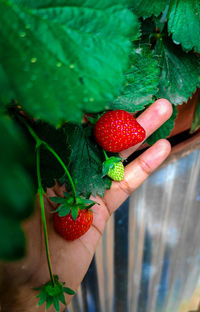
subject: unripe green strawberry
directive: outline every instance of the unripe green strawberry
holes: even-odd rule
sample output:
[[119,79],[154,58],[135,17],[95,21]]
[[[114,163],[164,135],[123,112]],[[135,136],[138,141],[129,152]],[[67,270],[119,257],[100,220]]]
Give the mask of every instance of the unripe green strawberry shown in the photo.
[[121,161],[120,161],[116,163],[114,163],[114,168],[110,168],[107,174],[112,180],[117,181],[122,181],[124,177],[124,167]]

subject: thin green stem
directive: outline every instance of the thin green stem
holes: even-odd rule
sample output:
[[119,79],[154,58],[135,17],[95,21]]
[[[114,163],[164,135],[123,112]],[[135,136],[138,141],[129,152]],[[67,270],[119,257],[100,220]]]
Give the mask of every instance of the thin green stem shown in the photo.
[[53,286],[55,286],[54,276],[53,275],[50,256],[49,250],[48,239],[47,227],[46,220],[44,203],[43,196],[43,190],[41,181],[40,166],[40,151],[38,146],[36,153],[36,163],[37,171],[38,187],[38,191],[40,199],[41,211],[41,215],[42,219],[43,227],[45,242],[46,252],[47,260],[50,276]]
[[106,151],[103,149],[104,157],[105,155],[106,160],[110,159],[109,158],[107,155]]
[[24,119],[23,122],[27,128],[29,132],[35,140],[36,142],[36,147],[39,147],[41,144],[45,146],[54,156],[58,161],[63,168],[68,178],[72,188],[74,200],[75,204],[77,202],[77,198],[75,186],[71,176],[67,168],[64,163],[60,157],[48,144],[48,143],[40,139],[35,132]]
[[77,199],[75,186],[71,176],[67,168],[62,160],[59,156],[46,142],[42,141],[42,143],[55,157],[61,165],[65,171],[65,172],[67,175],[72,188],[74,199],[76,204],[76,199]]
[[35,140],[37,145],[37,147],[42,143],[42,139],[41,141],[40,139],[35,132],[24,119],[21,119],[27,128],[29,132]]

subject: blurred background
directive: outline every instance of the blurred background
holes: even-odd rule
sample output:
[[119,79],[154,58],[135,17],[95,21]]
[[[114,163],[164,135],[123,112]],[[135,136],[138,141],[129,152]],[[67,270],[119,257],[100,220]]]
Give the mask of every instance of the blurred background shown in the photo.
[[175,130],[176,135],[169,139],[173,146],[171,155],[161,168],[154,173],[120,208],[111,218],[108,223],[104,235],[99,244],[98,249],[88,272],[80,288],[67,311],[86,312],[193,312],[200,311],[200,132],[191,137],[187,129]]

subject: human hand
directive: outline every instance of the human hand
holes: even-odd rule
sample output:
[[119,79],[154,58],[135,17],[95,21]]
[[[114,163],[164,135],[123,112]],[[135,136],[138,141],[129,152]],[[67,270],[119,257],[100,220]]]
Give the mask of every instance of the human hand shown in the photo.
[[[142,184],[145,180],[166,158],[170,152],[170,144],[165,140],[160,140],[128,165],[126,166],[124,180],[120,182],[113,182],[111,189],[106,192],[103,198],[98,197],[93,199],[100,204],[93,206],[94,216],[93,224],[86,234],[74,241],[70,242],[65,240],[55,232],[51,212],[55,207],[48,197],[63,195],[64,187],[57,184],[54,188],[48,190],[44,198],[46,211],[47,224],[49,236],[49,243],[53,272],[60,277],[60,281],[65,281],[67,286],[75,290],[78,288],[83,278],[87,271],[96,249],[99,240],[104,230],[106,223],[110,216],[126,199],[130,194]],[[19,262],[4,265],[3,278],[3,289],[1,293],[1,311],[19,311],[21,312],[44,311],[44,306],[37,307],[36,293],[32,288],[47,282],[49,279],[49,274],[46,259],[45,248],[40,217],[39,201],[36,197],[36,205],[35,214],[23,224],[27,239],[27,257]],[[153,104],[143,113],[137,119],[146,131],[146,136],[149,136],[169,118],[172,112],[172,108],[169,102],[165,100],[158,100]],[[120,153],[121,156],[125,158],[134,152],[139,146],[138,145]],[[68,304],[72,297],[67,295],[66,300]],[[48,311],[54,311],[53,308]]]

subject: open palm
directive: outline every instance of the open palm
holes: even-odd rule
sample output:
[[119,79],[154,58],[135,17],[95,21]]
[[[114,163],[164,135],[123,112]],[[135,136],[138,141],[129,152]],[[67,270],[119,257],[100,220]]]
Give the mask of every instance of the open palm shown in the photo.
[[[131,193],[141,185],[144,181],[166,158],[170,152],[170,145],[167,140],[160,140],[125,167],[125,179],[120,182],[113,182],[111,189],[106,192],[103,198],[98,197],[93,199],[100,204],[93,206],[94,216],[93,224],[86,234],[74,241],[70,242],[65,240],[55,232],[53,224],[52,211],[54,204],[48,198],[56,195],[63,196],[64,187],[57,184],[54,188],[48,190],[44,198],[45,203],[48,231],[50,252],[54,274],[59,276],[61,281],[65,281],[67,286],[75,290],[78,288],[87,271],[95,252],[99,240],[104,230],[106,223],[110,216],[127,198]],[[19,312],[45,311],[45,306],[37,307],[36,293],[32,288],[47,282],[49,279],[49,274],[46,260],[45,247],[40,216],[39,201],[36,197],[36,206],[35,213],[30,219],[25,222],[24,227],[27,239],[27,257],[20,262],[9,264],[5,264],[3,269],[3,289],[1,293],[1,311]],[[153,104],[144,112],[137,119],[146,131],[146,136],[150,135],[166,121],[170,116],[172,112],[172,107],[168,101],[160,99]],[[136,150],[140,146],[138,145],[121,152],[121,157],[126,158]],[[68,304],[73,297],[67,295],[66,300]],[[55,311],[52,307],[49,311]]]

